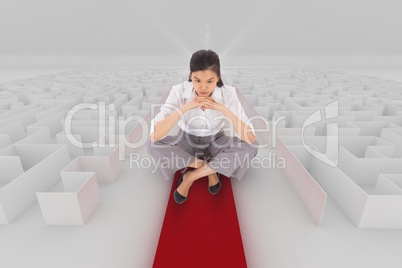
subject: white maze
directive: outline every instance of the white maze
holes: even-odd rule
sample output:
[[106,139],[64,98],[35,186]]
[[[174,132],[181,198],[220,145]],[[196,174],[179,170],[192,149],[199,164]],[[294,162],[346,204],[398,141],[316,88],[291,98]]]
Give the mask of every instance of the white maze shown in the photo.
[[[45,225],[84,225],[101,201],[98,184],[111,184],[119,179],[125,158],[137,149],[130,144],[140,143],[148,134],[144,126],[149,123],[151,106],[161,102],[172,85],[182,82],[188,78],[188,68],[121,68],[109,69],[93,68],[11,81],[0,84],[0,224],[10,224],[34,203],[39,202]],[[247,113],[255,126],[261,144],[266,144],[287,162],[283,171],[303,204],[318,225],[322,222],[328,196],[334,199],[354,224],[360,228],[402,228],[402,83],[369,76],[353,75],[341,72],[315,69],[303,69],[293,70],[253,68],[222,68],[222,78],[225,83],[236,87]],[[65,191],[56,192],[51,191],[53,185],[62,182]]]

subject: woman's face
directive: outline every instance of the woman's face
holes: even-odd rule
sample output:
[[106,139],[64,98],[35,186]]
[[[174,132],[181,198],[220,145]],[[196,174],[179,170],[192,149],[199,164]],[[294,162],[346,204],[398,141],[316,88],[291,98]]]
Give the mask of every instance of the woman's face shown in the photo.
[[191,74],[191,78],[194,88],[195,92],[200,96],[210,96],[217,85],[219,78],[215,72],[210,70],[201,70],[203,71],[199,71],[193,72]]

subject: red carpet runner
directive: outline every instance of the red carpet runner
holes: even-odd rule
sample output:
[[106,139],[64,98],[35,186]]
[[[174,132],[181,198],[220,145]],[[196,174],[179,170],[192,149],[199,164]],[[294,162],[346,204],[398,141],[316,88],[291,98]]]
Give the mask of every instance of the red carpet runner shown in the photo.
[[163,224],[157,248],[153,265],[154,268],[187,267],[195,268],[199,267],[206,268],[222,267],[239,268],[247,267],[243,246],[230,179],[224,176],[221,176],[222,187],[216,195],[211,195],[208,190],[208,181],[207,177],[202,178],[194,182],[189,191],[187,200],[182,204],[176,204],[173,198],[173,193],[177,187],[178,180],[182,171],[178,171],[175,175],[170,194]]

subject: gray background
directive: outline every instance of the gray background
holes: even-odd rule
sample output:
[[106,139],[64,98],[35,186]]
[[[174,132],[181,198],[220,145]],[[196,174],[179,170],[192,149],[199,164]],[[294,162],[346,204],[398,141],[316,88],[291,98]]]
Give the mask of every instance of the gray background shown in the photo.
[[[402,3],[396,0],[366,1],[362,0],[248,1],[163,1],[83,0],[56,1],[46,0],[0,0],[0,82],[72,69],[86,65],[170,65],[187,66],[192,52],[209,47],[219,53],[223,65],[247,66],[262,65],[300,66],[315,65],[337,67],[364,74],[370,74],[402,81],[402,37],[399,33],[402,23]],[[163,219],[172,182],[162,180],[157,172],[151,177],[148,170],[139,170],[134,177],[126,165],[124,174],[112,185],[100,185],[102,202],[85,227],[45,226],[38,202],[8,226],[0,226],[0,267],[148,267],[153,258],[160,227]],[[401,230],[367,230],[357,228],[330,197],[327,204],[328,208],[321,228],[316,226],[281,171],[273,170],[268,173],[261,170],[251,170],[250,175],[254,180],[233,181],[233,188],[249,267],[400,267]],[[151,193],[158,198],[148,198]]]
[[352,1],[342,0],[337,1],[319,0],[291,1],[287,0],[261,1],[214,1],[208,0],[196,2],[175,0],[171,1],[80,0],[62,1],[40,0],[35,1],[23,0],[2,0],[0,4],[0,52],[2,66],[23,65],[47,65],[114,64],[187,65],[191,54],[198,49],[210,48],[219,53],[223,64],[234,65],[309,64],[320,64],[350,66],[395,66],[402,62],[402,37],[398,32],[402,25],[402,2],[395,0],[356,0]]

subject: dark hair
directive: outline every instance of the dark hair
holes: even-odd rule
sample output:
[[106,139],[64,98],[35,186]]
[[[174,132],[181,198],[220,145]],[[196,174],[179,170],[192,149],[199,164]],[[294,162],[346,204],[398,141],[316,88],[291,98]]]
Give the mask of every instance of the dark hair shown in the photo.
[[193,72],[206,70],[210,70],[216,73],[219,78],[219,80],[217,83],[218,88],[223,86],[223,82],[221,78],[220,69],[220,62],[219,57],[216,52],[215,52],[211,50],[199,50],[192,54],[192,56],[190,62],[190,73],[188,81],[191,82],[191,73]]

